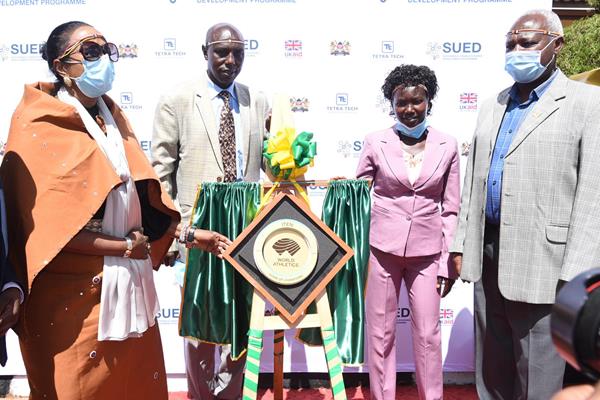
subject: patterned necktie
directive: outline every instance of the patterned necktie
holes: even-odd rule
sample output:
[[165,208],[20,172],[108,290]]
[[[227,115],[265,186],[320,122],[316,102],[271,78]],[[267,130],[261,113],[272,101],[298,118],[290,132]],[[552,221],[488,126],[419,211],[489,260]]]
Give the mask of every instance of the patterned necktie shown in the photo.
[[233,182],[237,180],[236,163],[236,153],[235,136],[234,121],[230,103],[230,93],[224,90],[219,93],[219,97],[223,99],[224,103],[220,115],[219,142],[221,151],[224,170],[224,182]]

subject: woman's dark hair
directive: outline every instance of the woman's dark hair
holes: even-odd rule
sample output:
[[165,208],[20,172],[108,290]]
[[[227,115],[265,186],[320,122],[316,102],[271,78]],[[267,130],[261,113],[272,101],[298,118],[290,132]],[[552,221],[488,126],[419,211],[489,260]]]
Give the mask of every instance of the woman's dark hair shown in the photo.
[[40,51],[43,59],[47,61],[50,71],[52,71],[56,78],[61,82],[63,81],[61,76],[56,71],[52,62],[59,57],[64,51],[69,43],[67,43],[72,33],[78,28],[82,26],[89,26],[89,24],[79,21],[70,21],[57,26],[50,34],[46,42],[42,46]]
[[422,85],[427,88],[429,103],[428,114],[430,114],[432,106],[432,101],[435,97],[439,88],[435,74],[431,69],[426,66],[418,66],[410,64],[404,64],[397,67],[387,76],[381,89],[385,98],[392,103],[393,101],[393,91],[399,86],[412,87]]

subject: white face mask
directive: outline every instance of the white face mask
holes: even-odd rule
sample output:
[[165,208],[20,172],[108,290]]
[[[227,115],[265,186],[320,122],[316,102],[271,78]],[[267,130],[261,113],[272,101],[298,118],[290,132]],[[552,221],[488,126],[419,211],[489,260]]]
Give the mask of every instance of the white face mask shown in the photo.
[[[545,67],[541,62],[541,53],[559,37],[556,37],[549,42],[542,50],[532,50],[512,51],[505,54],[505,69],[513,78],[515,82],[522,83],[529,83],[534,81],[540,77],[547,69],[547,64]],[[548,65],[552,62],[552,58],[548,64]],[[555,54],[553,54],[554,59]]]

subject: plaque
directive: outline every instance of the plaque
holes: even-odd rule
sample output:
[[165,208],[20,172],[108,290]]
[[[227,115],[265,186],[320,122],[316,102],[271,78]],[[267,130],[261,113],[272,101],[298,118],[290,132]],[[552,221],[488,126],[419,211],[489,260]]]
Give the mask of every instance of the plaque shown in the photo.
[[287,194],[279,194],[272,202],[268,204],[225,252],[224,257],[264,298],[270,301],[286,320],[292,323],[302,315],[308,306],[318,295],[324,291],[326,286],[353,254],[352,250],[301,201]]

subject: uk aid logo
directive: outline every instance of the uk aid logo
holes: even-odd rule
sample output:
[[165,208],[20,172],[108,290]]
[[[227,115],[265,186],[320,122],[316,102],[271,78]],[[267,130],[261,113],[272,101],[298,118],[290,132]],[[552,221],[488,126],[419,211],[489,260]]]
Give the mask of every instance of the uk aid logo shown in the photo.
[[293,39],[291,40],[285,40],[284,47],[285,47],[285,51],[284,53],[285,57],[290,58],[301,58],[303,54],[303,45],[302,40]]
[[428,42],[426,46],[426,54],[430,56],[434,60],[476,60],[482,57],[482,46],[480,42],[462,41],[454,41],[452,42]]
[[464,92],[459,94],[459,110],[469,112],[476,112],[478,108],[478,94],[474,92]]

